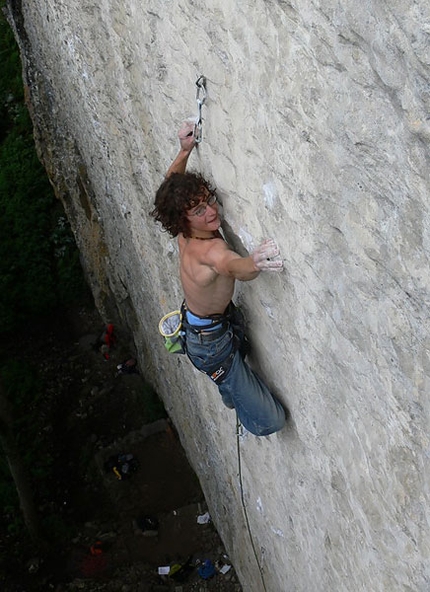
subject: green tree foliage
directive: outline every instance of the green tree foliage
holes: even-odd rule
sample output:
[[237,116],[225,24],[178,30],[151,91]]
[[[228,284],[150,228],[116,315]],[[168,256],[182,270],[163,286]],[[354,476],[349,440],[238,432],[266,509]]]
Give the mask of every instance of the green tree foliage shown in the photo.
[[[25,348],[25,329],[37,318],[82,299],[87,293],[76,245],[62,207],[55,195],[35,150],[31,119],[25,106],[20,55],[12,31],[3,14],[4,0],[0,1],[0,269],[0,378],[12,410],[13,422],[10,427],[38,499],[46,497],[47,476],[51,473],[52,455],[41,430],[43,403],[41,399],[44,387],[36,370],[18,356],[12,357],[12,349],[19,352],[20,347]],[[2,531],[5,521],[12,536],[22,532],[23,523],[14,482],[3,454],[0,460],[0,505],[3,509],[0,525]]]
[[12,125],[14,121],[19,122],[21,117],[26,114],[23,108],[23,87],[21,73],[21,65],[19,51],[14,39],[13,33],[6,20],[3,14],[4,4],[4,0],[0,0],[0,57],[1,61],[0,72],[0,142],[3,141],[5,135]]
[[67,304],[83,294],[85,288],[77,250],[69,227],[44,170],[37,157],[34,145],[31,121],[24,103],[19,52],[11,30],[2,13],[0,13],[0,54],[2,58],[0,67],[0,333],[9,332],[36,315],[44,314],[57,306]]
[[[6,427],[13,433],[16,446],[28,471],[28,479],[33,484],[37,483],[37,489],[39,497],[47,494],[43,486],[44,481],[49,473],[52,462],[52,455],[49,450],[46,439],[41,437],[40,422],[32,419],[39,410],[39,401],[43,393],[43,385],[40,380],[37,370],[28,363],[16,360],[10,360],[0,365],[0,373],[3,385],[7,385],[7,389],[4,393],[9,401],[11,414],[10,419],[11,423]],[[15,535],[20,534],[24,528],[23,517],[19,507],[17,492],[8,465],[8,460],[3,454],[0,461],[0,505],[5,509],[2,518],[6,521],[9,533]],[[0,430],[5,431],[4,423]],[[5,421],[3,414],[0,420]],[[22,413],[24,408],[27,413]]]

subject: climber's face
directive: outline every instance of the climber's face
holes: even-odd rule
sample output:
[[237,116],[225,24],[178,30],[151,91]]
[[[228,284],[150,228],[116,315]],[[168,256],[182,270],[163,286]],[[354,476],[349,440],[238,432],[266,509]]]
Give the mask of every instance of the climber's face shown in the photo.
[[204,188],[201,198],[198,204],[197,204],[187,211],[187,217],[190,225],[190,229],[199,230],[216,231],[220,227],[221,221],[219,215],[219,210],[217,198],[214,192],[212,192]]

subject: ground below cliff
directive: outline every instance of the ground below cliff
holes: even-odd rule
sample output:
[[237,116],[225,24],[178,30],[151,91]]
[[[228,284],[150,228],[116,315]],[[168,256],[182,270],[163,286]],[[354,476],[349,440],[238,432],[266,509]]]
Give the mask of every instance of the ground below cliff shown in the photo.
[[[105,328],[96,311],[88,306],[54,315],[27,330],[25,348],[18,352],[37,366],[45,385],[45,396],[53,411],[42,428],[51,434],[54,462],[50,485],[50,496],[39,509],[42,515],[52,515],[53,506],[73,529],[72,537],[68,531],[49,561],[36,557],[27,561],[25,571],[4,581],[4,592],[35,590],[105,592],[187,592],[196,591],[240,592],[241,587],[213,524],[208,517],[207,508],[198,480],[189,465],[176,433],[153,391],[140,373],[119,373],[117,366],[133,357],[135,353],[129,341],[118,333],[113,347],[103,355],[101,338]],[[159,574],[159,568],[164,568],[168,575]],[[208,578],[213,566],[215,575]]]

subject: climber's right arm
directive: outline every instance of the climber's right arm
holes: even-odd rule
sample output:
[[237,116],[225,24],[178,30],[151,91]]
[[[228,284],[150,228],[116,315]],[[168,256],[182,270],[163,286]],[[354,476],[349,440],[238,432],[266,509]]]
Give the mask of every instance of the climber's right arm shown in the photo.
[[167,177],[174,173],[178,173],[182,174],[185,173],[188,159],[195,145],[194,128],[194,123],[190,121],[185,121],[182,125],[178,133],[178,137],[180,142],[180,149],[178,154],[170,166],[166,174]]

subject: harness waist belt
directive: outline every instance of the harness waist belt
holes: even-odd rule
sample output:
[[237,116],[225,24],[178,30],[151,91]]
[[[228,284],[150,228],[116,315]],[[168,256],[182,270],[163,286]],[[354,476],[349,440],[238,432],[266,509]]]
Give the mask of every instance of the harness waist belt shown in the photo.
[[214,341],[220,338],[222,334],[227,331],[227,324],[223,323],[219,323],[216,327],[208,329],[204,328],[196,328],[189,325],[187,327],[187,331],[199,336],[199,341],[202,343],[206,343]]
[[213,319],[200,317],[188,310],[186,310],[186,321],[191,325],[193,329],[196,329],[200,331],[211,331],[219,328],[220,324],[225,320],[222,318],[215,320]]

